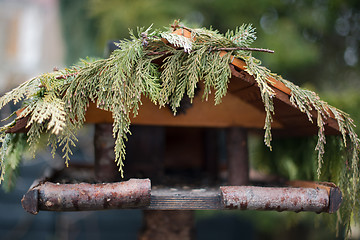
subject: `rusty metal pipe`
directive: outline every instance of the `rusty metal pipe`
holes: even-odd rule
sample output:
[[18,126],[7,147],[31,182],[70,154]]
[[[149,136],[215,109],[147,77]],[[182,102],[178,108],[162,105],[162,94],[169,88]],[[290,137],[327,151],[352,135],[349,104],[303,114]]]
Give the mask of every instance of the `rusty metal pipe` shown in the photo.
[[256,210],[293,211],[298,212],[302,211],[325,212],[329,212],[329,197],[328,193],[325,189],[303,188],[298,188],[286,187],[282,188],[268,187],[242,186],[227,186],[225,187],[220,187],[223,207],[227,209]]
[[24,196],[22,200],[23,209],[33,214],[37,214],[39,210],[54,211],[75,211],[98,210],[113,209],[136,208],[140,208],[150,205],[151,187],[151,183],[149,179],[131,179],[125,182],[94,184],[83,183],[75,184],[59,184],[48,182],[36,186],[28,191]]

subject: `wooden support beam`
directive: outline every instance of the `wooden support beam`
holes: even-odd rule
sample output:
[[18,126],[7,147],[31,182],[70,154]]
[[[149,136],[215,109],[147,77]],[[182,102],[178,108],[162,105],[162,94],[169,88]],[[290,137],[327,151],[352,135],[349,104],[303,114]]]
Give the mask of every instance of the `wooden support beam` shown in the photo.
[[188,211],[177,211],[175,210],[159,211],[146,210],[142,213],[144,214],[143,223],[143,227],[141,231],[138,240],[150,240],[154,239],[159,240],[191,240],[195,239],[195,227],[194,212],[190,210]]
[[227,146],[228,168],[228,181],[229,185],[244,185],[248,184],[249,180],[249,163],[248,148],[248,144],[247,137],[248,139],[247,130],[244,128],[237,127],[233,127],[228,129],[227,134]]
[[218,181],[220,165],[219,162],[220,146],[219,141],[220,129],[210,128],[206,128],[204,134],[204,146],[205,152],[204,150],[205,156],[204,167],[207,173],[207,177],[209,178],[211,182],[215,182]]
[[94,143],[95,155],[95,176],[97,181],[104,182],[113,182],[121,180],[117,165],[115,162],[115,155],[114,151],[115,141],[112,134],[112,123],[99,123],[95,125]]

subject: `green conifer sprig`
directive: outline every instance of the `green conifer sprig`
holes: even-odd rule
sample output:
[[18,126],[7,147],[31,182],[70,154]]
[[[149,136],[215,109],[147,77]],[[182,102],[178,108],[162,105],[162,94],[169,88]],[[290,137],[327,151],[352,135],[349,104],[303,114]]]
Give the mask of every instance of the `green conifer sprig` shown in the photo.
[[[6,191],[10,191],[14,186],[16,182],[16,179],[18,175],[18,167],[22,159],[22,155],[27,148],[26,139],[26,135],[22,133],[17,134],[7,134],[1,136],[0,141],[2,145],[0,153],[1,174],[0,179],[3,179],[4,181],[3,189]],[[4,174],[6,170],[6,175]]]
[[[294,105],[308,116],[309,121],[313,122],[311,113],[314,109],[317,112],[318,138],[315,149],[318,153],[317,160],[318,161],[317,174],[318,179],[321,179],[322,171],[322,167],[324,163],[324,159],[326,139],[324,132],[325,132],[325,120],[333,115],[337,122],[339,130],[342,136],[341,142],[339,138],[338,145],[342,146],[344,158],[340,157],[337,159],[328,159],[328,161],[343,161],[343,164],[327,170],[332,173],[326,173],[329,177],[325,180],[335,182],[343,192],[343,206],[339,211],[339,217],[337,220],[341,222],[346,228],[346,236],[349,236],[351,230],[350,226],[351,218],[357,221],[360,212],[359,205],[360,207],[359,196],[360,190],[359,181],[360,177],[359,166],[360,140],[354,129],[355,125],[353,121],[348,114],[332,106],[321,100],[317,94],[311,91],[303,89],[284,79],[280,76],[276,76],[276,79],[284,83],[291,91],[291,95],[290,100]],[[340,175],[340,178],[336,177]]]
[[164,38],[171,44],[175,47],[177,47],[182,48],[184,52],[189,53],[190,53],[192,49],[193,39],[185,37],[185,36],[173,34],[169,32],[170,33],[166,32],[160,34],[161,37]]
[[264,141],[265,145],[271,149],[271,142],[272,138],[271,133],[271,125],[273,121],[274,109],[273,99],[275,95],[274,91],[271,87],[271,83],[268,78],[274,75],[266,68],[260,65],[261,62],[250,55],[242,57],[247,65],[246,72],[253,76],[254,76],[260,90],[260,91],[266,114],[265,121],[264,130],[265,128]]
[[256,39],[256,33],[255,28],[253,28],[251,24],[248,25],[244,24],[241,26],[236,28],[235,31],[229,30],[228,31],[225,35],[225,38],[227,38],[240,47],[249,47]]

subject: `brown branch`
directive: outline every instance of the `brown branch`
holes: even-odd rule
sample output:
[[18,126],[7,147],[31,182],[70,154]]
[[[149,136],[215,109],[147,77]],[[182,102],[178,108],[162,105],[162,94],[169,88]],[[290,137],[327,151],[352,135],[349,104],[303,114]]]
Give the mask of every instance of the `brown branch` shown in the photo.
[[[273,50],[257,48],[238,47],[237,47],[235,48],[214,48],[210,50],[213,51],[234,51],[238,50],[251,51],[265,52],[270,53],[274,53],[274,51]],[[145,55],[149,55],[147,56],[155,55],[165,55],[171,52],[169,51],[163,51],[159,52],[150,52]]]
[[302,211],[325,212],[329,212],[329,202],[334,199],[331,198],[325,189],[313,188],[275,187],[240,186],[224,186],[220,188],[223,207],[227,209],[256,210],[293,211],[298,212]]
[[274,51],[273,50],[258,48],[239,47],[236,47],[232,48],[215,48],[211,50],[214,51],[234,51],[238,50],[249,51],[254,51],[270,53],[274,53]]
[[59,184],[50,182],[46,182],[30,189],[24,196],[21,201],[24,209],[33,214],[37,214],[39,210],[54,211],[80,211],[97,210],[146,207],[150,204],[151,188],[151,183],[149,179],[129,179],[131,180],[120,182],[92,184],[87,183],[67,184]]
[[183,29],[188,30],[186,31],[192,32],[192,29],[186,27],[182,25],[179,25],[177,21],[175,21],[175,23],[170,26],[173,28],[173,32],[174,31],[180,28]]
[[76,73],[71,73],[63,75],[57,76],[56,79],[67,79],[68,77],[77,75],[79,72],[74,72]]
[[155,55],[165,55],[171,52],[169,51],[163,51],[159,52],[150,52],[145,55],[149,55],[147,56]]

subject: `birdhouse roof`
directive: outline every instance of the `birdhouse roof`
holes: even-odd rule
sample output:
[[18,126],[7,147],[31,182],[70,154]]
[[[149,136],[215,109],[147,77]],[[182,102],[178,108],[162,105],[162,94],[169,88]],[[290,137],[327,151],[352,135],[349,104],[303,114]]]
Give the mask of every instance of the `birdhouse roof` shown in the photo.
[[[250,75],[247,71],[247,64],[242,60],[232,56],[232,60],[230,64],[231,74],[231,78],[229,79],[227,95],[222,98],[222,103],[215,106],[213,98],[205,102],[202,97],[204,90],[203,82],[198,84],[199,92],[194,98],[190,107],[182,114],[175,115],[167,108],[160,108],[145,97],[142,100],[142,105],[139,110],[139,114],[131,119],[132,124],[139,125],[166,126],[193,127],[230,127],[237,126],[252,129],[263,129],[265,121],[266,115],[260,89],[254,76]],[[310,117],[290,100],[293,91],[282,82],[270,76],[270,86],[274,92],[274,113],[273,117],[272,128],[275,134],[283,136],[310,135],[318,134],[318,127],[316,123],[318,116],[317,110],[311,110]],[[113,122],[112,114],[97,108],[95,103],[91,103],[86,115],[86,121],[90,123]],[[333,113],[327,108],[329,115],[325,120],[324,128],[327,135],[335,135],[340,134],[338,123]],[[191,33],[185,29],[173,31],[173,34],[176,34],[191,38]],[[223,56],[227,53],[223,51],[219,54]]]
[[[191,107],[188,108],[185,113],[174,115],[169,108],[160,108],[152,103],[149,99],[144,97],[138,116],[132,118],[132,124],[139,125],[168,126],[193,127],[226,127],[237,126],[252,129],[263,129],[265,120],[265,112],[259,88],[253,76],[249,75],[245,70],[238,67],[242,65],[233,62],[230,67],[231,69],[231,77],[228,87],[228,94],[222,99],[222,103],[215,106],[213,100],[203,101],[201,98],[203,85],[199,86],[200,92],[194,99]],[[312,135],[317,134],[318,128],[316,124],[317,112],[313,110],[312,115],[313,122],[310,122],[306,114],[302,112],[298,107],[291,103],[290,99],[292,91],[280,82],[276,82],[272,87],[275,92],[274,105],[275,112],[272,127],[275,134],[286,135]],[[86,122],[92,123],[113,122],[112,113],[96,108],[96,103],[91,103],[86,116]],[[326,119],[325,133],[331,135],[340,134],[337,122],[333,115]]]

